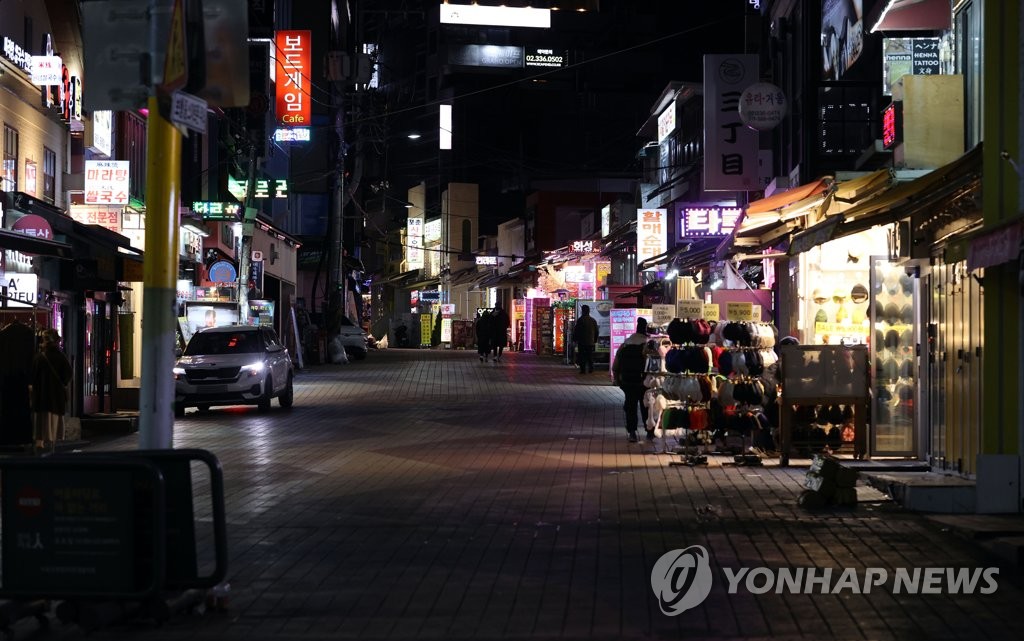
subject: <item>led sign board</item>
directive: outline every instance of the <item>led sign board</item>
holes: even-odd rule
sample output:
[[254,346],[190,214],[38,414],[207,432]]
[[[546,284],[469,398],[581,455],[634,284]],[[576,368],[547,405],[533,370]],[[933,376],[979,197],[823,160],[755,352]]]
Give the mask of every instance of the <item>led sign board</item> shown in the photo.
[[475,265],[498,266],[498,260],[497,256],[475,256]]
[[453,4],[445,3],[440,5],[440,24],[477,25],[509,27],[550,28],[551,22],[550,10],[526,7],[487,6],[472,4]]
[[677,211],[678,217],[679,239],[690,238],[727,236],[732,233],[742,213],[742,209],[737,207],[697,204],[687,205],[680,205]]
[[308,126],[311,121],[311,112],[310,93],[312,89],[311,76],[311,30],[289,30],[275,32],[276,66],[276,120],[283,127]]
[[192,203],[192,211],[203,216],[203,220],[237,220],[241,211],[241,206],[239,203],[221,202],[197,201]]
[[894,101],[882,111],[882,138],[883,148],[889,149],[898,143],[902,141],[902,102],[898,101]]
[[569,250],[575,253],[595,253],[601,251],[601,244],[599,240],[576,240],[569,244]]
[[274,140],[277,142],[309,142],[311,139],[311,129],[307,127],[292,127],[290,128],[277,128],[274,132]]

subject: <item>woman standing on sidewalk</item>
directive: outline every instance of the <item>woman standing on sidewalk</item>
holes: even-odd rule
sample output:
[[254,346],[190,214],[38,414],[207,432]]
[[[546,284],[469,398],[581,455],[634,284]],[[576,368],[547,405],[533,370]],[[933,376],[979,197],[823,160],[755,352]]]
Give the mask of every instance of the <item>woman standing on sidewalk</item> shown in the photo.
[[32,361],[30,395],[34,418],[34,438],[37,453],[48,450],[52,452],[58,433],[59,427],[67,408],[67,386],[72,376],[71,364],[59,347],[60,336],[54,329],[47,329],[40,333],[40,348]]

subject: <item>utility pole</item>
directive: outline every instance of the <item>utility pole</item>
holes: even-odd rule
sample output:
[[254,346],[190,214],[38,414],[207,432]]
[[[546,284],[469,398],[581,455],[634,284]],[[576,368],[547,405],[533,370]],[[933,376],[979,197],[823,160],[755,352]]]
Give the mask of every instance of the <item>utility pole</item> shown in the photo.
[[344,120],[344,86],[343,77],[335,76],[333,84],[335,91],[335,131],[337,138],[337,152],[335,158],[335,177],[333,211],[328,250],[328,263],[330,267],[325,321],[329,342],[340,330],[341,316],[348,316],[347,301],[347,281],[344,265],[344,212],[346,196],[345,188],[346,150]]
[[144,299],[143,304],[141,389],[140,394],[140,449],[171,449],[173,439],[173,405],[175,384],[172,372],[175,360],[176,322],[176,283],[178,268],[180,177],[182,134],[162,113],[158,94],[184,87],[188,77],[188,59],[185,6],[182,0],[150,0],[149,7],[154,16],[170,14],[167,22],[156,17],[151,24],[150,49],[154,51],[164,37],[169,38],[160,82],[148,96],[146,179],[147,229],[143,270]]
[[247,174],[246,192],[244,200],[244,210],[242,222],[242,232],[239,245],[238,258],[239,269],[238,280],[238,293],[239,321],[246,325],[248,320],[249,282],[251,266],[252,242],[254,233],[254,226],[258,211],[254,208],[256,173],[256,160],[257,152],[256,141],[249,139],[249,154]]

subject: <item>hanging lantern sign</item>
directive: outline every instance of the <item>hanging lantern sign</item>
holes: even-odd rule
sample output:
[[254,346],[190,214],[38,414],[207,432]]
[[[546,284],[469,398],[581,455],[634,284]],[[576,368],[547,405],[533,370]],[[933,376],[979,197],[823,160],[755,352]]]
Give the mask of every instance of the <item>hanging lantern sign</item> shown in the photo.
[[770,83],[759,82],[751,85],[742,92],[739,103],[739,115],[742,122],[750,128],[761,131],[771,130],[781,122],[787,111],[787,100],[785,95],[779,87]]

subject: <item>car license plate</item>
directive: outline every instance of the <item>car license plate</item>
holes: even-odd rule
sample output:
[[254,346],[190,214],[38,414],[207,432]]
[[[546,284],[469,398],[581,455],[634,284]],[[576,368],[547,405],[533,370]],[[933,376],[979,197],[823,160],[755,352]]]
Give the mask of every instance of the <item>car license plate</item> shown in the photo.
[[217,394],[224,393],[228,391],[228,385],[208,385],[202,387],[203,392],[210,394]]

